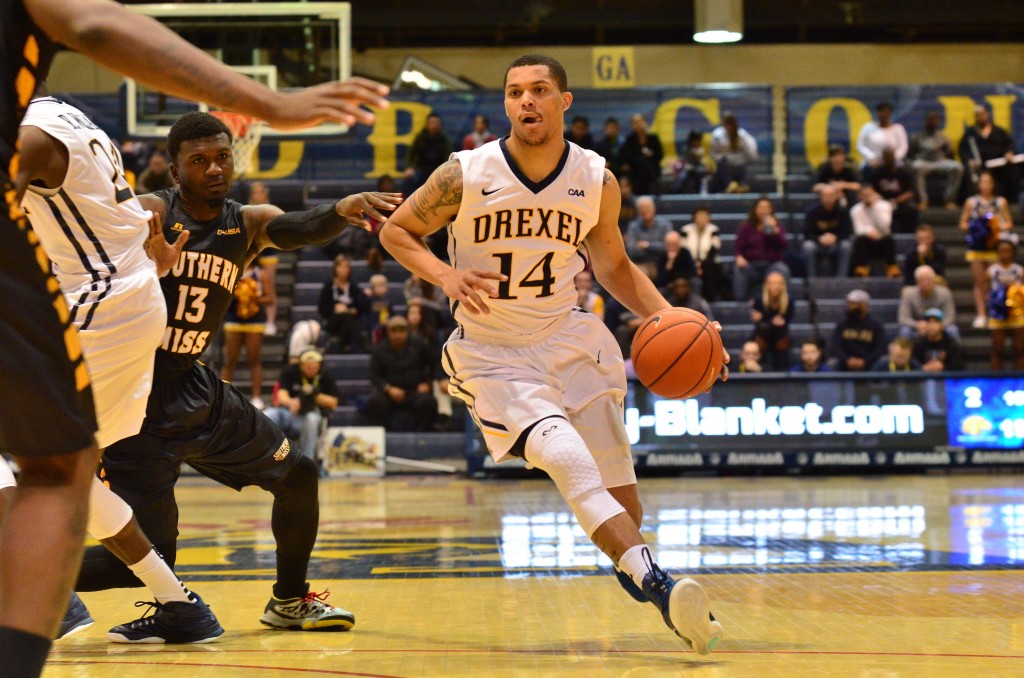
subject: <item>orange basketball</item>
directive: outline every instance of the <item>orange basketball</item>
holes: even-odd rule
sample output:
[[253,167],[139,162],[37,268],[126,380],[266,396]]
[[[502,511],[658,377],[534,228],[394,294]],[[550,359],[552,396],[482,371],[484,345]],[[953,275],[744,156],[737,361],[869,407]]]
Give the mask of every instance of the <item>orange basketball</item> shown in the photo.
[[651,315],[637,329],[632,343],[631,354],[634,369],[641,382],[654,393],[665,398],[685,399],[706,391],[720,374],[723,364],[723,346],[720,335],[704,314],[686,308],[672,307]]

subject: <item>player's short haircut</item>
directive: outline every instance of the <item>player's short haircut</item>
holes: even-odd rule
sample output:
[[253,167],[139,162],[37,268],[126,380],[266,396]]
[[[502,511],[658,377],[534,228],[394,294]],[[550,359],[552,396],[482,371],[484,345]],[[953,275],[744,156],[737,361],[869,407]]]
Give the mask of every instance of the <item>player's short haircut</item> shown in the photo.
[[506,71],[504,81],[507,84],[508,73],[514,68],[539,65],[547,66],[551,76],[555,81],[560,91],[564,92],[568,90],[567,74],[563,66],[558,61],[551,57],[545,55],[533,54],[528,54],[518,58],[510,64]]
[[167,142],[168,153],[172,162],[176,162],[182,142],[214,137],[222,133],[227,135],[229,142],[233,139],[232,134],[225,124],[218,118],[206,112],[195,111],[187,113],[179,118],[174,124],[168,133]]

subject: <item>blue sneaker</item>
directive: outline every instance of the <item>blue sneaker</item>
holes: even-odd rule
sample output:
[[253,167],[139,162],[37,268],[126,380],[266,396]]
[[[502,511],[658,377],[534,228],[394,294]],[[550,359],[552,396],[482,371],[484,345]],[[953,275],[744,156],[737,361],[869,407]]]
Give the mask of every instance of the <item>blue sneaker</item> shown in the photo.
[[614,569],[614,573],[620,585],[632,598],[641,603],[648,603],[648,598],[644,593],[635,583],[630,575],[619,569],[617,565],[613,565]]
[[699,584],[688,578],[676,582],[655,564],[647,549],[643,549],[649,570],[643,581],[643,590],[648,600],[656,605],[662,613],[664,621],[676,634],[682,638],[700,655],[706,655],[713,651],[722,638],[723,632],[721,624],[715,620],[709,609],[709,597]]
[[56,640],[64,639],[83,631],[94,624],[94,620],[78,594],[73,592],[70,600],[69,605],[61,624]]
[[156,610],[151,616],[144,616],[134,621],[111,628],[107,636],[110,641],[118,643],[183,644],[209,643],[215,640],[225,632],[209,607],[202,600],[198,594],[190,593],[195,599],[194,603],[178,602],[136,602],[135,607],[149,606],[151,611]]

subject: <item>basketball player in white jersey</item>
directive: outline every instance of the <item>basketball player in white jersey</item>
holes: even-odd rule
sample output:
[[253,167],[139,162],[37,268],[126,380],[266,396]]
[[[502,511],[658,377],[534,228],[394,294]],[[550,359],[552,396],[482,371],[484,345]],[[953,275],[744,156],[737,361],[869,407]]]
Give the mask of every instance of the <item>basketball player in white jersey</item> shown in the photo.
[[[166,326],[166,309],[158,278],[157,264],[146,254],[148,250],[167,269],[177,259],[188,233],[171,246],[160,236],[149,246],[151,213],[143,208],[124,176],[121,157],[114,143],[82,111],[53,97],[37,96],[30,104],[20,127],[21,163],[16,185],[24,191],[21,204],[51,261],[77,330],[91,379],[98,424],[96,438],[99,449],[140,431],[150,390],[155,352]],[[224,632],[205,602],[185,588],[144,535],[127,503],[94,477],[91,490],[87,531],[109,548],[152,590],[157,613],[143,624],[118,626],[107,637],[118,642],[210,642]],[[65,620],[74,625],[83,620],[84,606],[73,597],[71,616],[77,607],[77,618]],[[1,485],[5,468],[0,468]]]
[[[590,259],[596,279],[617,299],[642,318],[670,306],[646,276],[628,260],[617,224],[621,200],[617,183],[600,156],[563,140],[563,116],[572,103],[563,66],[547,56],[531,55],[515,60],[506,73],[504,103],[512,128],[511,136],[453,156],[387,221],[380,239],[397,260],[419,277],[441,287],[452,300],[458,327],[443,348],[443,364],[450,377],[450,392],[466,402],[496,462],[516,456],[548,472],[590,539],[621,569],[620,582],[636,600],[653,602],[661,611],[666,624],[702,655],[715,649],[723,627],[710,615],[708,594],[692,579],[674,580],[656,565],[639,532],[642,513],[622,408],[626,385],[622,354],[601,320],[574,305],[578,296],[572,281]],[[449,265],[432,255],[422,239],[449,223]]]

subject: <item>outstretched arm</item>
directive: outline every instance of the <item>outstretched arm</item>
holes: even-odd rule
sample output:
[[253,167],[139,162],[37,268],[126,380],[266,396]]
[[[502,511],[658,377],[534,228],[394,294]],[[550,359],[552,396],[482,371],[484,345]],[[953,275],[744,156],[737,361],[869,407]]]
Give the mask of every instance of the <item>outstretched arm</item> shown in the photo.
[[476,269],[458,270],[433,255],[423,239],[437,231],[457,216],[462,199],[463,179],[461,163],[454,159],[446,162],[433,172],[424,185],[415,192],[408,201],[401,206],[384,226],[380,234],[381,243],[404,267],[422,279],[443,289],[447,297],[459,301],[471,313],[490,313],[487,305],[481,296],[497,296],[497,291],[487,280],[506,280],[505,275]]
[[396,193],[363,192],[351,195],[331,205],[321,205],[310,210],[286,213],[275,205],[256,205],[243,207],[243,216],[250,241],[246,264],[268,247],[291,251],[307,246],[325,244],[338,237],[350,224],[369,231],[370,225],[365,216],[381,221],[387,219],[381,211],[391,211],[403,201],[401,195]]
[[275,92],[230,69],[192,45],[152,18],[135,13],[109,0],[77,0],[73,6],[65,0],[25,0],[25,6],[34,21],[53,39],[82,53],[114,71],[133,77],[163,92],[259,117],[280,130],[311,126],[327,120],[350,125],[357,123],[372,124],[374,117],[370,112],[359,108],[361,104],[386,108],[388,88],[368,80],[356,77],[344,83],[333,82],[290,93]]

